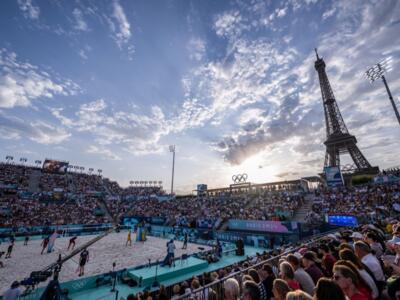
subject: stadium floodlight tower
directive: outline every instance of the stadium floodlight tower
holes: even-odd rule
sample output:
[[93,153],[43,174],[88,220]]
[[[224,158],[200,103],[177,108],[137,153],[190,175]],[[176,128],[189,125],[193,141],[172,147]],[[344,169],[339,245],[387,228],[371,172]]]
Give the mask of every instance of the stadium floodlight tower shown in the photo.
[[173,156],[172,171],[171,188],[171,195],[173,195],[173,191],[174,179],[174,173],[175,157],[175,145],[170,145],[169,147],[169,151],[172,152]]
[[381,78],[384,84],[390,100],[396,116],[397,120],[400,126],[400,115],[397,108],[396,104],[393,98],[385,77],[383,73],[388,72],[391,70],[391,65],[392,59],[393,58],[389,57],[371,67],[365,72],[366,77],[370,80],[371,83]]

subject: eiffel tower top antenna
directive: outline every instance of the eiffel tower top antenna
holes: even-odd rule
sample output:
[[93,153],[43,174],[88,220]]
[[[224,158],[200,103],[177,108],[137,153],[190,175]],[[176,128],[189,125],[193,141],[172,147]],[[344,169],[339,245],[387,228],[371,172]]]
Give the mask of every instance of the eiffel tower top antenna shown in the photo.
[[317,48],[314,48],[316,54],[317,60],[319,59],[318,52],[317,53]]

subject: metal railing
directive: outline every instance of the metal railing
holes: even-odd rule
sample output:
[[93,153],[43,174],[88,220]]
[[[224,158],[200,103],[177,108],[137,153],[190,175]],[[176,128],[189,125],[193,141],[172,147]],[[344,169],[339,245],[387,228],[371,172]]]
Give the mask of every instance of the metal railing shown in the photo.
[[176,300],[193,299],[197,300],[218,299],[224,299],[224,288],[223,290],[224,283],[227,279],[232,278],[236,279],[239,283],[240,288],[242,285],[242,276],[251,269],[258,269],[262,267],[265,263],[269,263],[274,266],[277,267],[280,258],[296,251],[305,246],[308,246],[314,244],[331,233],[339,231],[336,229],[334,230],[315,235],[310,238],[305,239],[306,242],[302,242],[300,246],[292,248],[278,255],[263,261],[250,266],[242,270],[230,274],[221,279],[215,281],[197,289],[192,291],[191,293],[187,293],[174,299]]

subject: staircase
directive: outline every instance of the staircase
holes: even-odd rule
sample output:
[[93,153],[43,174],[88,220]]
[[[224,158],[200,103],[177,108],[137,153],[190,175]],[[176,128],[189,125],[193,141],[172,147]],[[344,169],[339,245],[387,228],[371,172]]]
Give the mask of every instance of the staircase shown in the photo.
[[29,177],[28,190],[29,192],[34,193],[38,193],[39,191],[39,186],[41,175],[41,171],[39,170],[37,170],[33,169]]
[[118,222],[118,218],[117,216],[113,216],[104,198],[101,197],[97,199],[97,202],[101,208],[106,214],[109,220],[115,225],[116,225],[120,222]]
[[229,220],[230,219],[225,219],[225,220],[221,222],[217,229],[219,231],[224,231],[228,230]]
[[111,195],[109,196],[113,195],[113,194],[109,188],[100,177],[99,181],[107,195]]
[[305,196],[305,202],[295,213],[292,219],[292,221],[299,222],[304,222],[305,218],[305,217],[312,209],[312,207],[314,199],[314,195],[313,194],[309,194]]
[[76,191],[76,187],[74,181],[74,176],[71,174],[66,174],[66,176],[68,187],[68,191],[70,192],[74,192]]

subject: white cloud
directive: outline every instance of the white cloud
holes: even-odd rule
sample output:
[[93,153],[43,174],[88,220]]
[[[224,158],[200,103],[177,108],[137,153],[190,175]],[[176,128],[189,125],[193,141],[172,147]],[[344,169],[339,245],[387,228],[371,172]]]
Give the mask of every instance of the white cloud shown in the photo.
[[124,11],[122,7],[119,2],[116,0],[112,2],[113,8],[113,12],[112,16],[113,18],[116,23],[115,23],[110,19],[109,18],[109,23],[111,31],[115,34],[115,38],[117,45],[121,48],[124,44],[128,43],[131,37],[131,33],[130,24],[128,21]]
[[1,69],[0,76],[0,108],[12,108],[18,106],[30,106],[32,101],[45,98],[52,98],[57,95],[63,95],[65,96],[74,94],[80,89],[76,84],[69,80],[55,80],[46,72],[42,71],[37,67],[28,63],[18,61],[16,53],[9,52],[5,49],[0,49],[0,65]]
[[88,55],[91,50],[92,52],[92,47],[88,46],[90,45],[85,45],[83,48],[79,49],[78,54],[83,60],[87,60],[89,57]]
[[83,17],[82,11],[76,7],[73,11],[73,15],[75,19],[76,24],[75,22],[74,28],[81,31],[88,31],[89,29],[87,24]]
[[37,122],[32,122],[31,125],[34,129],[35,135],[31,137],[29,137],[31,140],[41,144],[47,144],[45,145],[54,144],[59,144],[67,140],[67,139],[72,135],[65,130],[65,129],[57,127],[54,126],[49,124],[42,121],[35,121]]
[[[119,145],[119,148],[136,155],[143,155],[153,153],[158,153],[163,150],[159,144],[160,138],[168,133],[168,125],[160,108],[156,106],[152,108],[149,116],[132,112],[122,111],[114,111],[109,109],[107,103],[102,99],[83,104],[72,119],[63,115],[61,109],[53,109],[52,112],[54,116],[60,120],[63,125],[79,132],[88,132],[93,134],[96,148],[91,149],[92,153],[98,153],[102,152],[103,155],[110,156],[111,151],[105,147],[112,144]],[[113,154],[117,157],[119,155]]]
[[324,20],[325,20],[334,15],[336,11],[336,6],[333,5],[332,8],[331,8],[323,13],[322,18]]
[[85,60],[89,59],[88,58],[86,51],[84,49],[80,49],[78,53],[81,58]]
[[[231,10],[220,15],[214,25],[217,35],[230,38],[224,60],[209,62],[194,70],[183,82],[187,99],[184,104],[184,113],[179,115],[181,123],[179,128],[203,125],[218,119],[219,132],[224,135],[221,144],[214,144],[229,162],[240,163],[250,156],[265,151],[281,151],[298,164],[306,158],[323,157],[324,121],[318,81],[314,67],[315,58],[312,52],[304,57],[294,49],[281,50],[279,43],[274,42],[268,43],[261,39],[247,40],[244,29],[252,28],[254,22]],[[329,33],[321,36],[320,53],[327,57],[328,73],[340,107],[351,132],[359,136],[359,141],[368,140],[369,132],[393,129],[394,121],[382,120],[389,105],[385,102],[376,103],[377,93],[371,93],[371,87],[365,96],[367,82],[361,77],[366,67],[372,63],[366,60],[376,57],[375,61],[380,61],[382,52],[395,54],[398,27],[396,21],[400,6],[394,1],[386,1],[385,5],[343,1],[338,3],[336,10],[328,13],[324,17],[335,13],[337,23]],[[239,119],[236,126],[227,123],[231,122],[230,114],[244,107],[258,110],[261,106],[265,113],[262,117],[250,117],[244,113]],[[295,107],[289,106],[297,114],[289,114],[285,98],[298,98]],[[397,91],[400,87],[400,80],[393,80],[392,89]],[[383,87],[380,96],[385,97]],[[226,125],[231,129],[224,132]],[[392,78],[400,78],[395,73]],[[306,4],[315,4],[314,0]],[[376,114],[383,117],[376,119]],[[364,147],[360,141],[360,148]]]
[[[181,110],[172,123],[175,130],[202,126],[211,120],[215,124],[231,113],[243,107],[263,101],[272,104],[279,103],[280,95],[288,90],[280,84],[288,75],[283,75],[289,71],[289,63],[293,62],[296,57],[296,52],[290,48],[282,51],[277,49],[264,39],[250,41],[243,39],[236,39],[234,47],[227,54],[229,61],[221,61],[209,62],[196,69],[183,80],[186,98]],[[276,76],[276,71],[279,66],[281,76]]]
[[192,60],[201,61],[205,55],[206,45],[204,40],[200,38],[191,38],[189,41],[187,48],[188,52],[189,52],[189,56]]
[[17,1],[20,9],[23,13],[23,15],[27,18],[33,19],[34,20],[39,18],[40,11],[39,7],[34,5],[32,2],[32,0],[19,0]]
[[231,12],[226,12],[218,16],[217,17],[214,24],[214,27],[217,35],[229,37],[238,35],[245,29],[242,23],[242,18],[239,11],[229,11]]
[[37,143],[42,144],[48,145],[53,144],[59,144],[67,140],[72,135],[63,128],[55,126],[51,124],[47,123],[43,121],[38,121],[30,122],[24,119],[19,118],[14,116],[9,116],[0,111],[0,137],[4,139],[10,139],[14,140],[25,139],[29,139]]
[[103,156],[109,159],[114,160],[121,160],[121,157],[120,157],[112,151],[109,149],[104,148],[93,145],[90,145],[88,149],[87,148],[87,153],[96,154],[102,155]]
[[278,9],[276,10],[276,14],[278,18],[281,18],[285,16],[287,12],[288,7],[287,9],[287,7],[282,7],[284,8]]
[[131,41],[132,34],[131,31],[131,26],[126,16],[125,12],[123,8],[120,4],[118,0],[114,0],[112,3],[112,10],[113,8],[112,18],[108,17],[109,16],[104,16],[107,22],[112,33],[112,37],[115,41],[117,45],[121,50],[124,49],[126,50],[129,60],[131,60],[133,55],[135,51],[135,48]]

